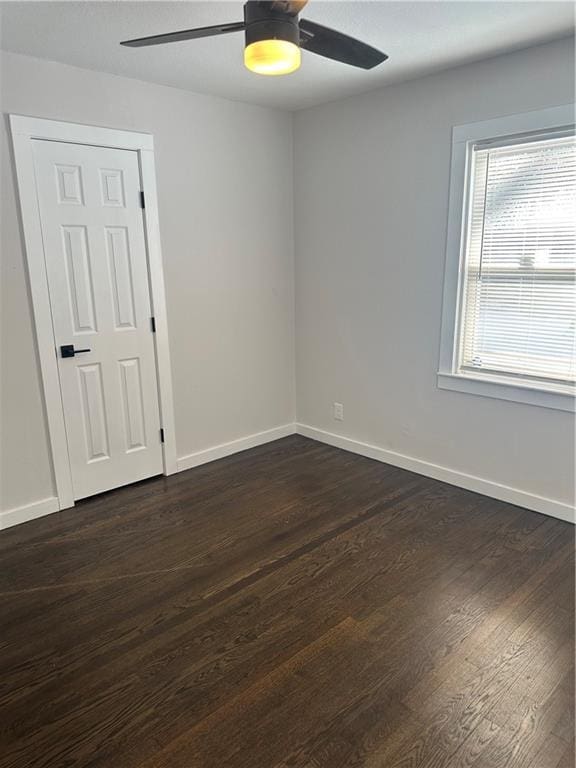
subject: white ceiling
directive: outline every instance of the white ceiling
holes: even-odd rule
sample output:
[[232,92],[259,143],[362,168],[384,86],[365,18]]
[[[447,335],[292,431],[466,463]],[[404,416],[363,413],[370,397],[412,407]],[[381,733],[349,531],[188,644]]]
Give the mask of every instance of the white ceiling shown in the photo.
[[242,19],[242,2],[221,1],[203,2],[174,1],[38,2],[14,1],[0,3],[0,44],[3,49],[86,68],[233,99],[292,110],[306,107],[441,69],[569,35],[574,27],[574,5],[570,2],[481,0],[475,1],[365,2],[361,0],[312,0],[301,15],[361,39],[387,52],[390,59],[372,71],[363,71],[304,52],[301,70],[285,77],[269,78],[251,74],[242,63],[243,33],[147,48],[127,49],[117,44],[124,39]]

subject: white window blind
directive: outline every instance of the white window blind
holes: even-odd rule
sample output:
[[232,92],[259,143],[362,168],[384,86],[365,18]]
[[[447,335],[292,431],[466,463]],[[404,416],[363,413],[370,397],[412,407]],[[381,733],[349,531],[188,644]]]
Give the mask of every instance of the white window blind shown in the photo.
[[468,225],[465,247],[463,299],[458,342],[458,369],[463,373],[473,371],[479,375],[497,375],[564,385],[574,382],[576,371],[576,144],[573,136],[529,139],[501,146],[477,145],[472,149]]

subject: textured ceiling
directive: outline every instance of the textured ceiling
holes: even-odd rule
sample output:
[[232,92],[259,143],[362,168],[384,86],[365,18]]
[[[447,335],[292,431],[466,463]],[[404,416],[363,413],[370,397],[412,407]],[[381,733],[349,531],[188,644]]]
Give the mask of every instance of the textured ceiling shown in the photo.
[[117,74],[197,92],[286,109],[298,109],[481,58],[566,36],[574,30],[574,5],[568,2],[503,2],[499,0],[476,2],[380,2],[311,0],[302,15],[362,39],[388,53],[391,59],[370,72],[359,70],[304,52],[300,71],[280,78],[267,78],[247,72],[242,63],[243,39],[242,33],[143,49],[125,49],[117,44],[123,39],[242,19],[242,2],[195,2],[135,2],[131,1],[93,2],[0,2],[0,37],[2,49],[95,70]]

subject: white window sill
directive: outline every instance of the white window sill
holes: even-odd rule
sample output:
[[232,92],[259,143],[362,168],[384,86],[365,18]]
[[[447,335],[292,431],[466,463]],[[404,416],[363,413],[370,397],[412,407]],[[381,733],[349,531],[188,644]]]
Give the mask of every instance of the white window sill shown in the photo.
[[545,384],[541,386],[533,384],[522,383],[504,378],[498,379],[494,377],[488,378],[444,372],[439,372],[437,378],[438,388],[443,389],[544,407],[571,412],[576,412],[576,400],[574,391],[561,389]]

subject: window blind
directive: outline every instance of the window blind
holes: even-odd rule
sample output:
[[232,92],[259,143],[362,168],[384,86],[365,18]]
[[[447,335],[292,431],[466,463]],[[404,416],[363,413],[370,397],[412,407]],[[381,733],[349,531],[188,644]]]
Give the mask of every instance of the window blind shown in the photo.
[[463,371],[510,376],[566,384],[574,381],[576,372],[576,143],[573,136],[541,139],[495,147],[478,145],[472,150],[471,185],[465,254],[463,296],[459,341],[459,368]]

